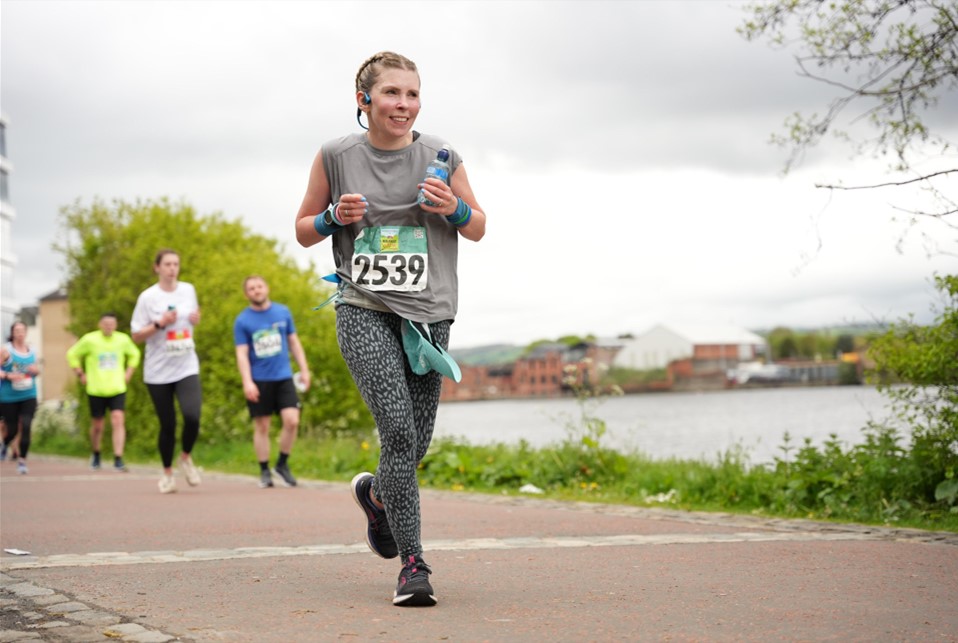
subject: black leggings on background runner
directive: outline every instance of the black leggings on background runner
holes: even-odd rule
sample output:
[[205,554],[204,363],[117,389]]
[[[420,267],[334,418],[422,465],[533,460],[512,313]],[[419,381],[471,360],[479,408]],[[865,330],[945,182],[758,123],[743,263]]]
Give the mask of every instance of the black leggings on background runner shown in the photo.
[[6,435],[3,441],[6,447],[16,438],[19,432],[20,437],[18,451],[19,458],[26,459],[31,442],[31,428],[37,405],[37,398],[32,398],[27,400],[0,404],[0,414],[6,426]]
[[192,375],[176,382],[165,384],[147,384],[160,424],[158,445],[164,469],[172,466],[176,443],[176,411],[174,399],[178,400],[183,420],[182,443],[182,451],[190,454],[199,434],[202,395],[199,375]]
[[[381,444],[381,452],[372,493],[385,505],[388,522],[402,558],[422,553],[420,501],[416,471],[429,446],[432,437],[443,377],[433,370],[422,376],[413,374],[407,361],[402,342],[402,318],[395,314],[380,312],[343,304],[337,308],[337,336],[343,357],[364,400],[375,420]],[[444,349],[448,346],[450,321],[429,324],[433,337]]]

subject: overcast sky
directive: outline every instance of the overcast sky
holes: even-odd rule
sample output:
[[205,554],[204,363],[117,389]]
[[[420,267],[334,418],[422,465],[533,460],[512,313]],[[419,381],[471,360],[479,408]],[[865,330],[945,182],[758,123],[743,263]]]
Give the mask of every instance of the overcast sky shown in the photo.
[[[443,136],[463,155],[477,199],[488,215],[487,237],[478,244],[460,241],[460,312],[453,330],[453,348],[591,333],[603,336],[643,332],[656,324],[722,323],[756,330],[781,325],[800,327],[895,319],[911,313],[927,321],[937,300],[930,276],[958,268],[947,229],[926,222],[912,228],[895,208],[922,203],[917,192],[835,192],[815,189],[814,182],[872,183],[887,180],[882,162],[852,158],[849,149],[829,143],[808,156],[801,168],[783,177],[784,152],[768,143],[789,113],[823,111],[834,90],[797,76],[792,52],[744,41],[734,30],[746,17],[740,2],[697,2],[36,2],[4,0],[0,17],[2,110],[7,119],[17,269],[14,300],[27,305],[58,287],[64,274],[50,249],[60,207],[75,201],[168,197],[189,202],[203,214],[219,212],[279,241],[302,263],[312,256],[326,273],[333,268],[328,244],[303,250],[295,241],[293,221],[304,192],[310,164],[322,142],[356,130],[353,81],[361,61],[379,50],[395,50],[415,60],[421,72],[423,108],[414,129]],[[932,124],[946,128],[956,101],[942,105]],[[921,169],[937,168],[944,160],[930,157]],[[958,141],[956,121],[943,133]],[[192,282],[188,264],[181,279]]]

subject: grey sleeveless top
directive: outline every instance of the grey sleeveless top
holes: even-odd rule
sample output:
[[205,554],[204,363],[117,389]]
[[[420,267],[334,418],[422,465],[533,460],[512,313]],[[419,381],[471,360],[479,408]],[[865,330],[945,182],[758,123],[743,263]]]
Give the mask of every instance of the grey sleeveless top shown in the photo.
[[322,148],[323,161],[333,203],[338,202],[342,194],[357,193],[367,198],[368,212],[362,220],[334,233],[331,239],[337,275],[346,285],[341,302],[377,310],[390,311],[410,320],[426,323],[455,319],[458,305],[458,231],[445,217],[423,211],[417,203],[418,186],[423,180],[426,168],[443,146],[449,150],[450,178],[462,161],[457,152],[439,138],[414,132],[414,143],[400,150],[380,150],[371,146],[364,135],[356,133],[325,143]]

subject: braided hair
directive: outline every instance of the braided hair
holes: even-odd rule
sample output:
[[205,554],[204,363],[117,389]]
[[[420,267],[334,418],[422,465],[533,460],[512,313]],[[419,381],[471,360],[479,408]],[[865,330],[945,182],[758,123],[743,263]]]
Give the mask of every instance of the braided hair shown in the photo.
[[356,75],[355,80],[356,91],[369,93],[378,80],[382,69],[389,68],[412,71],[418,74],[418,70],[414,62],[402,55],[388,51],[383,51],[373,55],[363,62]]

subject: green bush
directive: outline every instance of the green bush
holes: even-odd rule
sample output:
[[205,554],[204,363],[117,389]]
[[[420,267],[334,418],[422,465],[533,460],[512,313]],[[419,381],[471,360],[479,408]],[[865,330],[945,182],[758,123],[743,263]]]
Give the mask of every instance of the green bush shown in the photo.
[[931,503],[952,500],[953,511],[958,510],[948,489],[952,488],[958,466],[958,276],[936,276],[935,282],[942,296],[943,305],[932,325],[918,325],[909,319],[890,326],[887,332],[873,341],[870,352],[877,366],[872,376],[881,378],[880,389],[892,400],[897,423],[907,428],[911,442],[908,452],[915,469],[914,493],[917,501]]
[[859,385],[862,383],[859,375],[857,363],[843,362],[839,364],[838,371],[838,383],[841,385]]
[[[368,431],[373,424],[339,352],[335,336],[334,312],[329,308],[314,310],[331,292],[311,266],[303,270],[284,254],[276,241],[254,233],[219,214],[200,216],[190,206],[162,200],[130,203],[118,200],[109,205],[97,200],[87,208],[77,203],[62,210],[61,238],[55,247],[64,257],[71,321],[69,328],[77,337],[95,328],[102,311],[116,311],[121,329],[129,334],[129,322],[138,294],[157,280],[152,268],[157,249],[174,248],[181,256],[181,279],[195,285],[202,313],[196,336],[203,393],[203,406],[199,447],[248,442],[252,432],[236,364],[232,330],[235,317],[248,303],[242,291],[243,280],[250,274],[261,274],[271,286],[271,298],[290,307],[313,375],[314,386],[303,397],[302,434],[321,435]],[[142,379],[142,366],[130,385],[127,401],[128,453],[155,454],[158,425],[150,398]],[[88,428],[89,412],[84,392],[76,388],[78,424]],[[109,445],[109,422],[104,442]]]

